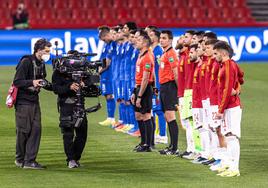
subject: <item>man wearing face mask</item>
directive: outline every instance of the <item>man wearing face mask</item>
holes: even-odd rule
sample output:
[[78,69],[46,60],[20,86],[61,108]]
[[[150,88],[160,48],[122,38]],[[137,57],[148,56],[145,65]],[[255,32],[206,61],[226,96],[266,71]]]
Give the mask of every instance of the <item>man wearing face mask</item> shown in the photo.
[[43,169],[44,167],[37,162],[36,159],[39,148],[41,136],[41,114],[38,95],[42,86],[45,90],[52,90],[52,86],[45,79],[46,75],[45,62],[49,60],[50,56],[50,51],[51,43],[44,39],[39,39],[35,44],[34,49],[34,53],[30,55],[23,56],[20,61],[16,68],[16,72],[13,84],[18,88],[18,92],[16,100],[15,108],[16,126],[16,158],[15,162],[16,166],[21,167],[28,169]]

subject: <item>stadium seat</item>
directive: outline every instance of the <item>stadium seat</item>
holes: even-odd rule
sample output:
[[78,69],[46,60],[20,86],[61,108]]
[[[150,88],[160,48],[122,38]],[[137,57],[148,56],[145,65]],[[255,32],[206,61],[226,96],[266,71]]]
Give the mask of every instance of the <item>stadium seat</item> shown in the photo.
[[97,5],[99,9],[107,8],[111,8],[113,6],[113,2],[110,0],[97,0]]
[[204,3],[203,6],[205,5],[205,7],[207,7],[209,9],[213,8],[218,7],[217,2],[214,0],[204,0],[203,3]]
[[158,0],[144,0],[142,6],[145,8],[154,8],[158,6],[157,1]]
[[246,1],[244,0],[233,0],[231,1],[232,7],[235,7],[242,8],[246,7]]
[[190,7],[204,7],[204,3],[202,6],[202,1],[198,0],[188,0],[187,6]]
[[52,8],[57,9],[65,9],[69,7],[68,3],[69,5],[69,1],[67,0],[68,1],[63,1],[55,0],[57,1],[52,1],[54,2],[50,4],[52,4]]
[[223,8],[225,7],[228,8],[230,7],[230,1],[228,0],[218,0],[218,7]]
[[205,19],[206,17],[204,9],[200,8],[192,8],[191,11],[191,17],[194,21],[195,20],[196,23],[201,23],[207,20]]
[[161,18],[158,10],[154,8],[150,8],[148,9],[147,10],[147,20],[149,20],[153,22],[160,20]]
[[231,23],[231,22],[233,18],[232,10],[229,8],[221,8],[220,10],[220,14],[222,17],[222,19],[220,21],[223,23]]
[[167,23],[171,23],[175,20],[177,19],[177,14],[176,9],[164,8],[163,8],[161,12],[162,18],[163,21]]
[[244,23],[248,22],[252,22],[253,19],[252,19],[250,11],[246,8],[242,8],[242,7],[240,8],[236,8],[236,9],[235,13],[234,13],[236,17],[237,17],[240,22],[244,22]]
[[173,7],[173,1],[171,0],[159,0],[158,3],[158,7],[161,8],[166,8]]
[[131,18],[131,13],[130,9],[120,8],[122,9],[119,9],[115,10],[116,19],[117,19],[119,23],[124,23],[130,20]]
[[104,20],[111,20],[116,18],[116,15],[114,14],[114,10],[109,8],[105,8],[101,9],[101,18]]
[[70,9],[62,9],[64,10],[57,11],[56,17],[57,21],[61,22],[62,23],[69,23],[71,22],[73,17],[72,16],[72,10]]
[[85,8],[89,8],[93,9],[93,8],[97,9],[98,7],[97,0],[89,0],[91,1],[87,0],[80,0],[82,5],[82,8],[87,9]]
[[189,18],[189,13],[187,9],[183,8],[178,8],[177,11],[177,18],[182,21],[184,20],[188,20]]
[[113,7],[116,8],[126,8],[127,6],[127,1],[117,0],[113,0]]
[[146,13],[145,11],[139,8],[134,8],[136,9],[132,9],[132,17],[134,21],[138,22],[138,23],[143,21],[143,20],[147,18]]
[[71,9],[76,10],[74,9],[79,9],[83,8],[83,2],[82,1],[72,0],[68,0],[68,7]]
[[128,8],[132,9],[133,8],[138,8],[142,7],[142,1],[132,0],[128,0],[127,3]]
[[221,16],[219,10],[216,8],[209,8],[208,10],[207,8],[206,20],[209,22],[216,23],[220,21]]

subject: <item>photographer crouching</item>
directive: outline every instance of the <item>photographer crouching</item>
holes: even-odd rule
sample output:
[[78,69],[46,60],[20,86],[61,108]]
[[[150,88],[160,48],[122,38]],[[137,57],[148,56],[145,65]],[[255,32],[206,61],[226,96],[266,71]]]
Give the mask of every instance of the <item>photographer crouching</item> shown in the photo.
[[16,68],[16,72],[15,77],[13,83],[18,89],[18,91],[15,105],[16,127],[16,158],[15,162],[16,166],[21,167],[28,169],[43,169],[44,167],[36,161],[37,156],[39,148],[41,136],[41,114],[39,102],[39,93],[42,87],[47,90],[52,90],[51,84],[45,79],[46,75],[45,63],[50,59],[50,50],[51,44],[45,39],[39,39],[34,46],[34,53],[31,55],[27,55],[22,57]]
[[[87,132],[88,124],[86,114],[80,120],[79,125],[75,125],[78,121],[74,116],[77,112],[77,104],[79,99],[79,103],[81,109],[84,109],[84,97],[80,97],[78,99],[77,92],[80,92],[82,88],[86,87],[88,82],[82,79],[78,81],[73,79],[71,74],[65,71],[60,71],[59,69],[55,69],[52,76],[52,85],[54,93],[58,95],[58,105],[60,116],[60,122],[59,126],[63,135],[64,150],[67,158],[67,164],[69,168],[76,168],[80,167],[79,161],[87,140]],[[68,52],[69,56],[77,54],[78,52],[74,50]]]

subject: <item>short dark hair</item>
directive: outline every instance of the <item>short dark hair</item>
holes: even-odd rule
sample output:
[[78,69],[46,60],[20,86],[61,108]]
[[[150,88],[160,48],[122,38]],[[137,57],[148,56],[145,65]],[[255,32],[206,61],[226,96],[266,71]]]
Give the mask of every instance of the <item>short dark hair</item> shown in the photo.
[[207,37],[209,39],[217,39],[217,37],[216,33],[212,32],[206,32],[204,35],[204,37]]
[[202,36],[206,33],[203,31],[197,31],[193,34],[198,36]]
[[107,26],[102,26],[98,28],[99,30],[99,37],[101,37],[109,33],[110,32],[110,28]]
[[216,50],[226,50],[229,54],[230,57],[232,57],[234,53],[233,49],[232,49],[228,43],[224,41],[219,41],[216,43],[215,44],[213,49]]
[[194,30],[189,30],[185,31],[185,33],[189,33],[189,34],[193,35],[197,32]]
[[190,45],[189,49],[194,48],[196,50],[198,48],[198,44],[193,44],[191,45]]
[[35,44],[34,47],[34,52],[35,54],[38,50],[42,50],[46,48],[44,47],[51,47],[52,46],[50,42],[44,38],[39,39]]
[[137,26],[135,22],[127,22],[124,24],[128,26],[126,27],[128,27],[130,31],[138,29],[137,28]]
[[99,31],[103,30],[107,30],[110,31],[110,27],[109,27],[105,25],[101,26],[99,26],[98,29]]
[[134,36],[137,31],[137,29],[134,30],[132,30],[131,29],[130,34],[134,34]]
[[152,31],[155,35],[156,37],[157,35],[158,40],[160,38],[160,34],[161,34],[158,30],[154,29],[152,29]]
[[147,33],[143,30],[140,31],[140,36],[142,36],[147,43],[148,48],[151,44],[151,40]]
[[214,45],[220,40],[215,39],[212,39],[207,41],[206,40],[205,45]]
[[152,30],[157,30],[158,28],[158,27],[151,25],[149,25],[146,27]]
[[168,30],[163,30],[162,29],[161,34],[167,34],[169,39],[173,39],[173,35],[172,31]]

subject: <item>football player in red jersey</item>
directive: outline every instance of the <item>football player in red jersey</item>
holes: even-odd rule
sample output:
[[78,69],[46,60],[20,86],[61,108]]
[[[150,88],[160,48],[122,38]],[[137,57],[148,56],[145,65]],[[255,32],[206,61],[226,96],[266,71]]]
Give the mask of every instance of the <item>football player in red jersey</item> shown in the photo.
[[222,126],[222,132],[225,136],[226,140],[228,157],[227,156],[228,161],[222,166],[221,171],[218,175],[225,177],[229,177],[240,176],[239,168],[240,150],[240,145],[239,140],[241,136],[241,125],[242,111],[241,106],[240,99],[239,95],[233,95],[232,93],[233,89],[237,87],[238,83],[240,83],[238,66],[230,57],[232,54],[232,50],[226,42],[220,41],[215,44],[214,49],[214,55],[217,61],[221,63],[221,67],[219,71],[218,78],[218,109],[217,118],[224,120],[224,124]]

